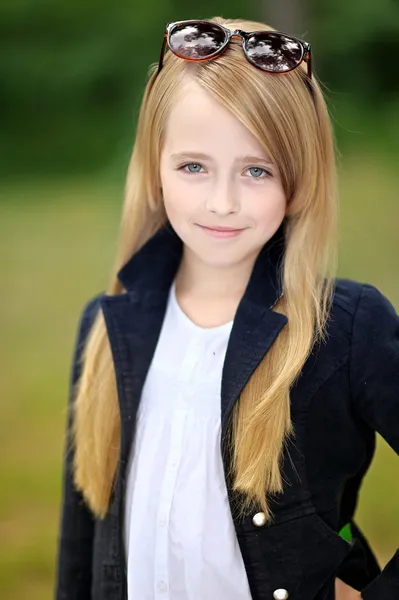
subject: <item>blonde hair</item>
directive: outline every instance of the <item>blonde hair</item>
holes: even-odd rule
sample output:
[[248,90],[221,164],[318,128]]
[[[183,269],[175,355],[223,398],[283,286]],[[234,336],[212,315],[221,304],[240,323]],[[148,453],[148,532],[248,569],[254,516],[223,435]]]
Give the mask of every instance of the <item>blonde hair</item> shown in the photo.
[[[242,498],[242,512],[260,506],[268,520],[273,518],[268,497],[283,490],[281,467],[283,450],[289,436],[294,435],[290,411],[290,390],[316,342],[325,339],[327,322],[333,293],[333,281],[337,264],[338,210],[334,138],[330,119],[322,91],[314,74],[310,85],[306,80],[305,67],[280,75],[266,73],[248,64],[239,42],[233,39],[225,52],[216,60],[193,63],[180,59],[168,51],[160,74],[155,78],[156,64],[151,66],[139,114],[135,141],[128,169],[116,260],[106,293],[119,294],[125,291],[116,273],[167,220],[160,189],[159,164],[165,126],[170,111],[182,89],[183,78],[187,73],[235,115],[261,143],[278,166],[287,200],[286,229],[286,245],[281,273],[284,293],[272,309],[288,316],[288,322],[248,382],[232,412],[228,432],[233,488]],[[121,427],[114,367],[103,315],[99,310],[85,342],[82,358],[82,370],[74,404],[72,429],[74,481],[93,513],[101,519],[107,514],[119,459]],[[238,28],[248,31],[274,28],[262,23],[213,17],[213,21],[233,29]]]

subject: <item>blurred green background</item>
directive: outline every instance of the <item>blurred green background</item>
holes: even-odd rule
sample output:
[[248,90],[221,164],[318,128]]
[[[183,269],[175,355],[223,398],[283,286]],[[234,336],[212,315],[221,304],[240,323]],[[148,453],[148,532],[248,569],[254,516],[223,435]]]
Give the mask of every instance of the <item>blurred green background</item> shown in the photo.
[[[376,285],[399,308],[399,252],[398,153],[399,79],[394,73],[395,58],[399,53],[399,10],[394,0],[352,0],[351,4],[341,0],[250,2],[204,0],[198,10],[180,1],[121,2],[115,3],[86,0],[52,3],[46,0],[3,0],[0,6],[0,32],[3,50],[0,54],[0,242],[2,301],[0,364],[2,368],[0,416],[1,491],[0,496],[0,598],[19,600],[48,600],[52,597],[61,490],[62,460],[69,374],[78,318],[85,300],[105,288],[113,261],[127,165],[134,136],[135,122],[149,64],[158,59],[166,22],[188,18],[207,18],[216,15],[257,19],[311,42],[315,72],[323,84],[337,137],[341,198],[340,275]],[[356,518],[375,550],[382,566],[399,546],[398,458],[380,437],[377,452],[363,488]]]

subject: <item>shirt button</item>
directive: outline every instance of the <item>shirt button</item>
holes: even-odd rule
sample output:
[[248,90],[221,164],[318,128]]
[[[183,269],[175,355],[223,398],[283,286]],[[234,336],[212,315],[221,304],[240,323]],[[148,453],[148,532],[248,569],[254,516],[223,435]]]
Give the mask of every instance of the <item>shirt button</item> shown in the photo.
[[[260,527],[266,524],[266,517],[264,512],[259,512],[255,514],[252,519],[254,525]],[[280,600],[279,597],[278,600]],[[283,600],[285,600],[284,597]]]
[[288,600],[289,596],[288,591],[285,589],[278,589],[273,592],[273,596],[274,600]]
[[161,527],[164,527],[166,524],[166,517],[165,519],[164,517],[160,519],[159,523]]
[[167,591],[168,587],[166,582],[162,580],[160,580],[159,582],[158,580],[157,586],[158,590],[163,592]]

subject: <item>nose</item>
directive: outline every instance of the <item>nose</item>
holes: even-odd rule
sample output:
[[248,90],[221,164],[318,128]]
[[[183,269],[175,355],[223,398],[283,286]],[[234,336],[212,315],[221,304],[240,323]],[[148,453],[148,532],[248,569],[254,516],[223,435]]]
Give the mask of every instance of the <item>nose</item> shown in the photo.
[[233,184],[228,182],[221,182],[212,189],[206,202],[206,209],[219,215],[223,215],[238,211],[239,207],[238,193]]

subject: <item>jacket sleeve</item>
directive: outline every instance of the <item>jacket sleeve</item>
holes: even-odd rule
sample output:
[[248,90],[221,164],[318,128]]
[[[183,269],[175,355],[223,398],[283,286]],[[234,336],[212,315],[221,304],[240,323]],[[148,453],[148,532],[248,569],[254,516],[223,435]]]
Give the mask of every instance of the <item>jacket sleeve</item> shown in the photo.
[[[372,429],[380,434],[399,456],[399,316],[390,301],[376,288],[369,284],[363,283],[353,322],[351,365],[351,381],[352,397],[355,411]],[[379,575],[360,591],[363,600],[393,600],[399,597],[399,548]],[[393,484],[391,492],[398,493],[398,486]],[[396,482],[398,478],[396,472],[391,479]]]
[[55,600],[88,600],[91,596],[91,576],[92,544],[94,529],[94,518],[85,503],[81,494],[74,487],[72,479],[72,460],[71,443],[72,403],[74,399],[74,387],[81,373],[81,366],[80,361],[83,347],[97,310],[101,293],[90,300],[85,306],[80,317],[75,343],[72,366],[70,372],[69,391],[68,414],[66,426],[66,438],[64,456],[62,502],[60,525],[58,540],[57,570],[55,586]]

